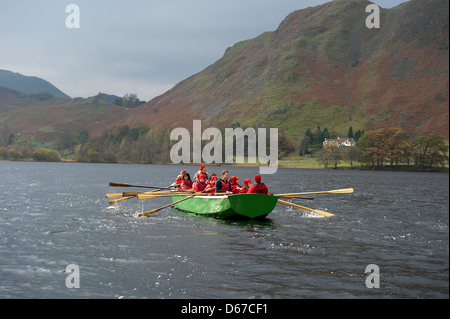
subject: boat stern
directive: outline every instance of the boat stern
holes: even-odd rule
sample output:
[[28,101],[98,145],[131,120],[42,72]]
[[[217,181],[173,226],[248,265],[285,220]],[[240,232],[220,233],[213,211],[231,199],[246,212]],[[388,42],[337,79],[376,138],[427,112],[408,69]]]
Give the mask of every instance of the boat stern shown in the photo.
[[236,194],[228,196],[231,208],[238,214],[250,218],[261,218],[267,216],[275,207],[277,203],[278,197],[273,195],[257,194],[253,194],[246,193],[242,194]]

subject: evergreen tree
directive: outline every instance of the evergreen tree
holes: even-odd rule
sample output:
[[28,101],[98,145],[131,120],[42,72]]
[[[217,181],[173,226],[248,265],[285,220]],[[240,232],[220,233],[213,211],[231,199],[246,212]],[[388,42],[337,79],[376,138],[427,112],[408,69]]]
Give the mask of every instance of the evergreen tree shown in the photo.
[[347,134],[348,138],[354,138],[353,130],[352,126],[350,126],[348,132],[348,136]]

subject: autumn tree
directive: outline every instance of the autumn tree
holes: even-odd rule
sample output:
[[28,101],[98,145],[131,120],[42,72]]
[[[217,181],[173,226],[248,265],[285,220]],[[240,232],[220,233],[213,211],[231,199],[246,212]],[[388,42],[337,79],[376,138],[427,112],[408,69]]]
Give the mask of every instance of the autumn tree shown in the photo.
[[67,149],[71,149],[71,153],[74,153],[74,147],[78,144],[77,135],[76,133],[68,131],[65,131],[60,134],[59,135],[56,140],[55,143],[56,148],[60,151],[61,155],[64,155],[64,151]]
[[410,138],[407,132],[401,129],[395,128],[388,129],[388,138],[385,145],[387,152],[387,160],[392,167],[395,163],[396,166],[405,159],[405,145],[407,148],[407,142]]
[[404,153],[402,150],[402,146],[405,141],[409,139],[409,135],[404,130],[396,128],[383,128],[366,133],[364,140],[362,141],[365,145],[365,151],[366,157],[370,162],[372,167],[377,168],[383,168],[385,160],[391,163],[391,167],[395,162],[396,166],[403,158]]
[[373,168],[382,168],[385,162],[390,163],[391,166],[398,165],[401,163],[405,163],[409,166],[412,160],[415,166],[423,169],[428,168],[432,168],[438,165],[444,165],[448,160],[448,148],[443,138],[436,133],[421,135],[415,138],[411,138],[404,130],[396,128],[384,128],[366,133],[360,140],[359,146],[360,150],[364,153],[365,161],[370,163]]
[[412,144],[413,148],[413,154],[415,165],[422,168],[432,168],[438,165],[444,165],[449,159],[448,152],[448,148],[445,144],[443,138],[436,133],[433,133],[428,135],[422,135],[415,138]]
[[56,150],[45,148],[39,148],[33,152],[32,157],[37,161],[55,162],[60,161],[60,155]]
[[279,135],[278,137],[279,155],[280,156],[284,156],[288,154],[293,152],[295,149],[294,145],[291,139],[288,138],[283,135]]
[[335,143],[331,143],[327,145],[327,147],[322,149],[319,153],[319,161],[326,169],[330,164],[331,163],[336,170],[337,167],[345,157],[345,152],[344,147],[341,147],[337,142]]
[[121,103],[120,105],[127,108],[132,108],[141,105],[145,103],[145,101],[140,101],[136,94],[132,93],[128,93],[124,95],[125,96],[121,99]]

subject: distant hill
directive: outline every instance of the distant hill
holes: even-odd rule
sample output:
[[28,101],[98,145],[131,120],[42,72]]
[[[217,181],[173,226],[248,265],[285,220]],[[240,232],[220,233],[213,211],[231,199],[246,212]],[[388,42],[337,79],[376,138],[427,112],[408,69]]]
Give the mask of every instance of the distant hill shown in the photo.
[[107,128],[116,125],[120,121],[127,116],[127,108],[116,105],[107,100],[113,101],[117,98],[122,99],[117,96],[101,93],[93,97],[68,99],[64,98],[56,98],[49,93],[30,93],[28,94],[0,86],[0,133],[5,130],[10,134],[18,134],[25,138],[33,138],[38,141],[43,142],[53,141],[64,132],[71,132],[78,133],[82,131],[88,131],[91,136],[95,136],[99,135]]
[[275,32],[266,32],[253,39],[237,43],[226,50],[222,58],[202,71],[186,79],[167,92],[143,105],[129,111],[129,116],[122,122],[132,125],[139,122],[164,127],[181,126],[191,128],[193,119],[201,119],[205,128],[211,126],[222,128],[236,126],[278,127],[280,133],[295,139],[304,134],[307,128],[315,129],[319,125],[340,134],[346,134],[349,128],[370,130],[382,127],[399,127],[411,133],[427,133],[435,131],[444,136],[449,136],[449,29],[448,25],[449,11],[449,0],[411,0],[391,9],[381,9],[381,29],[368,29],[365,24],[366,6],[372,2],[364,0],[336,0],[325,4],[296,11],[287,16]]
[[147,103],[144,101],[140,101],[137,96],[136,94],[131,94],[129,93],[122,97],[120,97],[116,95],[112,95],[100,92],[95,96],[95,98],[100,99],[102,99],[108,102],[116,105],[125,107],[130,108],[138,106]]
[[78,133],[85,130],[92,136],[100,135],[108,127],[113,126],[124,117],[127,117],[127,110],[122,107],[114,105],[102,99],[94,97],[88,98],[60,99],[62,98],[41,101],[35,100],[26,95],[7,89],[0,88],[0,128],[5,124],[11,134],[19,134],[23,137],[28,138],[33,138],[38,141],[44,142],[53,141],[63,132],[73,132]]
[[0,70],[0,86],[24,93],[48,93],[55,97],[62,98],[70,98],[70,97],[58,89],[51,83],[43,79],[37,77],[31,76],[26,76],[19,73],[15,73],[7,70]]
[[29,105],[35,102],[35,100],[25,94],[8,88],[0,87],[0,114],[4,112],[11,111],[15,109]]
[[101,97],[102,98],[106,101],[113,104],[118,104],[122,99],[123,98],[116,95],[112,95],[100,92],[97,96]]

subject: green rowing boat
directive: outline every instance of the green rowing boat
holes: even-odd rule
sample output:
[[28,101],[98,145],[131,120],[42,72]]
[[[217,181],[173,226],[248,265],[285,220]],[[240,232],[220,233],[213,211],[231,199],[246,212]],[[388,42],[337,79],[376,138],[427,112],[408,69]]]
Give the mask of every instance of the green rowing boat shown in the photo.
[[[268,215],[274,208],[277,203],[278,197],[273,195],[255,194],[246,194],[245,194],[198,196],[193,197],[175,204],[176,208],[182,211],[202,215],[220,218],[225,218],[229,219],[234,218],[247,218],[251,219],[262,218]],[[187,196],[173,196],[172,199],[174,203]]]

